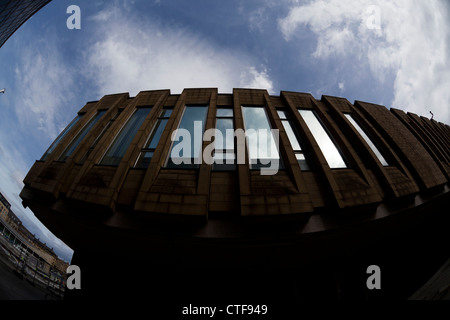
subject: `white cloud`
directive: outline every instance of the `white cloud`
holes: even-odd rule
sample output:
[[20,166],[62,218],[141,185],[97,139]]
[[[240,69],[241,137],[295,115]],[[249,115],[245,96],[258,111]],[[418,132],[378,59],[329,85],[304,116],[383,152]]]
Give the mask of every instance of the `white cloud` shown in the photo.
[[90,78],[98,87],[98,91],[100,95],[117,92],[129,92],[134,95],[143,90],[160,89],[171,89],[173,93],[180,93],[184,88],[197,87],[217,87],[220,92],[231,92],[232,88],[240,86],[265,88],[269,90],[273,90],[273,84],[264,66],[258,67],[254,57],[231,48],[220,47],[183,27],[164,27],[154,21],[137,23],[132,17],[126,17],[116,7],[108,11],[97,14],[96,18],[101,20],[95,42],[86,52],[87,70]]
[[24,45],[21,57],[15,69],[16,85],[14,89],[10,94],[14,97],[14,103],[16,115],[22,127],[31,130],[39,129],[37,130],[54,140],[61,130],[67,123],[68,119],[66,114],[64,114],[64,106],[70,105],[73,96],[71,93],[74,88],[74,83],[73,79],[74,73],[63,63],[56,47],[39,45],[35,44],[34,48]]
[[244,87],[260,89],[268,89],[269,94],[273,94],[273,84],[268,75],[266,68],[261,71],[257,71],[255,67],[248,67],[242,71],[240,77],[240,87]]
[[[353,0],[349,1],[331,0],[319,0],[291,7],[288,15],[279,21],[279,27],[286,40],[290,41],[298,36],[308,28],[317,36],[317,46],[312,55],[315,59],[342,58],[350,58],[362,67],[368,65],[373,76],[381,83],[385,82],[386,75],[394,75],[394,98],[391,106],[427,116],[431,109],[439,121],[450,123],[450,89],[450,72],[449,63],[450,53],[448,49],[450,36],[449,11],[444,1],[422,1],[400,0],[396,1],[380,0]],[[380,29],[368,28],[376,21],[380,22]]]

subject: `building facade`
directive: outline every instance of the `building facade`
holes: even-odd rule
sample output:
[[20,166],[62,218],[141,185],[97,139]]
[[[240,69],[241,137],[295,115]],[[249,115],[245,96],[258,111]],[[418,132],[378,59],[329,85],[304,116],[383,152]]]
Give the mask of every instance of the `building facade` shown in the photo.
[[1,218],[6,221],[8,216],[8,213],[11,207],[11,205],[3,195],[4,194],[0,193],[0,218]]
[[0,231],[2,235],[9,240],[9,242],[23,248],[24,252],[28,252],[28,253],[44,263],[41,263],[43,271],[48,272],[52,266],[57,269],[63,274],[66,272],[68,264],[60,259],[56,254],[53,249],[48,247],[46,244],[41,241],[24,226],[22,222],[11,209],[11,205],[4,196],[0,192]]
[[22,229],[22,223],[21,221],[12,210],[9,210],[6,220],[6,223],[10,225],[14,230],[18,231]]
[[[323,96],[319,101],[309,94],[283,91],[278,95],[269,95],[266,90],[236,89],[230,94],[219,93],[215,88],[184,89],[181,94],[171,94],[169,90],[143,91],[131,98],[127,93],[108,95],[98,101],[88,102],[30,170],[24,181],[25,186],[21,194],[23,201],[49,229],[75,250],[73,264],[79,264],[86,270],[115,270],[110,273],[121,285],[133,287],[129,278],[137,266],[150,266],[176,283],[194,278],[209,290],[203,270],[222,270],[206,274],[213,277],[226,272],[224,287],[234,282],[230,279],[254,279],[253,293],[264,292],[253,275],[263,276],[269,287],[298,292],[299,285],[303,294],[336,297],[355,296],[357,291],[368,297],[360,269],[350,275],[343,271],[350,266],[362,268],[368,257],[351,253],[371,252],[389,266],[396,259],[380,245],[387,240],[392,248],[398,245],[407,253],[417,240],[417,231],[425,232],[429,222],[430,234],[442,236],[435,228],[447,225],[430,222],[447,219],[443,213],[450,200],[450,127],[442,123],[399,110],[360,101],[353,104],[344,98]],[[108,293],[109,284],[91,278],[92,292]],[[338,260],[342,273],[323,269]],[[397,238],[402,232],[408,233],[409,245]],[[392,289],[384,292],[389,295],[400,294],[393,283]],[[249,133],[266,132],[253,139]],[[165,282],[161,282],[159,289],[168,290]],[[196,288],[195,280],[184,287]],[[277,170],[264,172],[275,164]],[[354,284],[351,289],[345,289],[348,282]],[[106,266],[104,261],[115,261]]]
[[22,25],[33,15],[52,0],[0,0],[0,48],[7,41],[18,28]]

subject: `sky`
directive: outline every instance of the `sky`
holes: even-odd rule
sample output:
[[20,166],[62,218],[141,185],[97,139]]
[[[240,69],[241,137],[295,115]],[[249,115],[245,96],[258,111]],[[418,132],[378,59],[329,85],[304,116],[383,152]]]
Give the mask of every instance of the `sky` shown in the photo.
[[[0,88],[6,88],[6,93],[0,95],[0,190],[12,205],[13,210],[27,228],[68,262],[74,252],[41,224],[30,210],[23,208],[19,194],[23,187],[23,179],[36,160],[41,157],[50,144],[86,103],[112,93],[129,92],[131,97],[144,90],[170,89],[173,94],[180,93],[184,87],[215,87],[222,93],[231,93],[233,88],[266,88],[270,94],[279,95],[280,91],[309,92],[317,99],[324,95],[345,97],[351,102],[359,100],[396,108],[428,117],[433,113],[436,120],[450,124],[450,6],[446,0],[307,0],[131,0],[127,1],[59,0],[51,2],[32,17],[0,48]],[[69,29],[66,24],[73,14],[66,9],[72,4],[80,8],[80,29]]]

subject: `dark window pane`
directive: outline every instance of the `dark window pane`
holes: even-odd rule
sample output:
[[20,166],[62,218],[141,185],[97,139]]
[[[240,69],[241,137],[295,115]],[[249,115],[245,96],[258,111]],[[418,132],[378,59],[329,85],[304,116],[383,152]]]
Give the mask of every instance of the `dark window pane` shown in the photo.
[[159,116],[155,125],[150,134],[149,138],[144,146],[141,151],[141,153],[135,165],[136,168],[147,168],[150,163],[151,159],[158,144],[171,114],[173,109],[166,108],[162,110]]
[[213,170],[218,171],[225,171],[236,170],[236,156],[234,152],[234,150],[215,150],[213,157],[214,161],[213,166]]
[[84,156],[80,159],[79,163],[82,164],[85,162],[98,143],[107,131],[114,121],[115,121],[122,111],[120,108],[117,113],[115,115],[105,126],[102,130],[101,132],[96,138]]
[[110,147],[107,152],[100,164],[107,165],[118,165],[125,154],[128,148],[145,119],[149,112],[150,112],[151,108],[138,108],[134,113],[122,129],[111,146]]
[[76,115],[78,116],[74,119],[72,121],[62,132],[52,144],[40,160],[45,161],[48,157],[54,150],[56,147],[67,134],[77,122],[81,119],[82,115]]
[[81,130],[78,134],[73,140],[63,153],[58,160],[60,161],[64,161],[69,157],[70,157],[75,150],[79,144],[89,132],[92,128],[105,113],[107,111],[103,110],[98,112],[97,113]]
[[167,119],[161,119],[160,121],[159,119],[150,137],[148,146],[145,147],[151,149],[156,149],[158,143],[164,130],[166,125],[168,121]]
[[173,109],[163,109],[161,113],[160,118],[169,118],[172,113]]
[[152,151],[146,151],[148,152],[143,152],[141,153],[139,158],[135,167],[138,168],[147,168],[149,165],[153,156],[154,152]]

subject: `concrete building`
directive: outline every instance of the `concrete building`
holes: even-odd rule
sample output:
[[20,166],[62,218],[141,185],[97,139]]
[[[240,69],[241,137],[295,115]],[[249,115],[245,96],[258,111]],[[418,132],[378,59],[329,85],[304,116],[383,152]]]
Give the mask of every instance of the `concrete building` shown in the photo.
[[[184,89],[181,94],[171,94],[169,90],[143,91],[133,98],[126,93],[108,95],[97,101],[88,102],[27,174],[21,196],[23,201],[52,232],[75,250],[72,264],[78,264],[83,272],[83,290],[67,292],[70,297],[130,297],[148,294],[171,300],[208,296],[218,299],[255,297],[294,302],[304,298],[350,299],[407,298],[449,258],[445,244],[449,237],[448,207],[450,203],[450,127],[442,123],[399,110],[360,101],[353,104],[344,98],[324,96],[319,100],[309,94],[283,91],[278,95],[269,95],[266,90],[235,89],[229,94],[220,93],[214,88]],[[215,142],[212,165],[206,161],[205,154],[211,154],[211,137],[204,134],[215,127],[224,134],[227,128],[237,131],[276,129],[259,144],[255,140],[236,137]],[[383,277],[383,290],[370,290],[366,285],[367,269],[371,264],[380,266]],[[279,141],[275,154],[263,154],[263,146]],[[174,152],[184,141],[195,153]],[[189,141],[179,137],[183,131],[203,138]],[[276,160],[279,165],[274,174],[261,174]],[[234,159],[221,164],[220,159]]]
[[22,25],[33,15],[43,7],[51,1],[49,0],[0,0],[0,48],[7,41],[18,28]]

